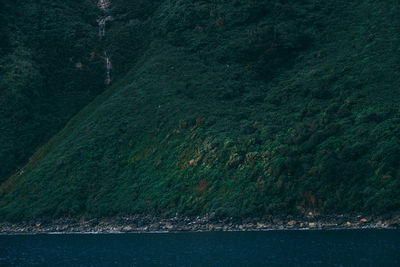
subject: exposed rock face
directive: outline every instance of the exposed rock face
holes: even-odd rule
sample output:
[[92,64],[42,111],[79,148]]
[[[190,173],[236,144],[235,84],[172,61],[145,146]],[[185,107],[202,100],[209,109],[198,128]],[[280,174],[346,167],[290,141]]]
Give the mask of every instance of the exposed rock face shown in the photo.
[[104,37],[105,37],[106,26],[106,22],[108,21],[112,21],[113,19],[113,17],[111,16],[106,16],[108,17],[98,19],[97,21],[99,26],[99,35],[100,39]]
[[98,20],[99,30],[99,37],[101,38],[105,36],[105,26],[106,22],[104,18]]
[[111,1],[109,0],[99,0],[98,2],[98,6],[103,9],[106,10],[110,7],[111,3]]
[[[106,75],[105,84],[107,85],[111,84],[111,72],[112,66],[110,57],[108,55],[106,49],[104,52],[104,57],[106,69]],[[114,17],[110,16],[106,16],[97,20],[99,28],[99,36],[101,40],[104,36],[105,38],[106,30],[106,22],[108,21],[112,21]],[[107,0],[99,0],[98,2],[98,6],[102,9],[107,12],[110,5],[111,5],[111,1]]]
[[107,54],[106,50],[104,53],[106,66],[106,78],[105,82],[108,86],[111,82],[111,74],[112,66],[110,58]]

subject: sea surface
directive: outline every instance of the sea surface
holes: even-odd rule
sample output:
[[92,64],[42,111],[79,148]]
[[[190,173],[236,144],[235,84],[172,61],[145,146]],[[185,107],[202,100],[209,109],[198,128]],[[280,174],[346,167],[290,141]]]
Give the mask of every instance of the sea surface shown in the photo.
[[364,266],[400,266],[400,230],[332,230],[330,231],[277,231],[255,232],[216,232],[196,233],[108,234],[70,234],[48,235],[0,235],[0,266],[161,266]]

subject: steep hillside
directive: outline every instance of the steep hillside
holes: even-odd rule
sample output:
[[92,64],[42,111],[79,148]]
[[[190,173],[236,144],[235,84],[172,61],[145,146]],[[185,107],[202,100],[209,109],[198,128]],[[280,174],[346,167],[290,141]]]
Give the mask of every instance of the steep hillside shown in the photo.
[[381,214],[400,210],[400,78],[399,74],[400,58],[400,4],[396,1],[237,0],[233,1],[135,1],[113,0],[110,12],[114,20],[107,25],[104,43],[113,63],[113,85],[70,120],[66,127],[35,153],[28,164],[0,186],[0,219],[15,220],[44,217],[54,218],[68,216],[96,217],[135,214],[147,214],[167,216],[176,214],[197,215],[215,211],[218,216],[261,216],[269,214],[295,214],[311,211],[324,214],[343,213]]
[[104,73],[103,60],[95,56],[98,50],[98,38],[96,30],[96,18],[99,12],[97,8],[90,2],[86,0],[76,1],[55,1],[51,0],[29,1],[12,1],[6,0],[1,3],[0,20],[0,123],[0,182],[4,181],[26,163],[35,150],[61,129],[69,119],[104,89],[103,81],[99,78]]

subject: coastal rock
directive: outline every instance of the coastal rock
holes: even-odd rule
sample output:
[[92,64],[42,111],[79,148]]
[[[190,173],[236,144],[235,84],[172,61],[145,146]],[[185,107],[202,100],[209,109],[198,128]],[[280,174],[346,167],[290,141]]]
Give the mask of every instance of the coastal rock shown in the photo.
[[258,222],[257,223],[257,228],[265,228],[265,224]]
[[125,226],[125,228],[124,226],[122,230],[126,232],[129,232],[133,230],[134,229],[130,226]]
[[61,233],[92,232],[105,233],[163,231],[174,232],[195,231],[252,231],[256,230],[260,231],[268,229],[270,230],[301,229],[336,229],[340,228],[363,229],[369,228],[373,229],[400,228],[400,217],[389,217],[385,220],[378,218],[368,218],[367,222],[360,217],[353,218],[349,217],[321,216],[314,218],[312,222],[306,217],[290,217],[282,218],[281,216],[252,219],[253,218],[239,219],[227,218],[219,220],[210,220],[209,216],[202,217],[198,216],[193,218],[177,216],[173,218],[160,218],[148,216],[143,217],[136,215],[129,217],[86,221],[82,220],[62,219],[53,221],[41,222],[23,222],[18,224],[4,223],[0,223],[0,234],[15,233],[46,233],[57,232]]
[[247,229],[251,229],[255,228],[255,225],[253,223],[249,223],[245,225],[246,230]]

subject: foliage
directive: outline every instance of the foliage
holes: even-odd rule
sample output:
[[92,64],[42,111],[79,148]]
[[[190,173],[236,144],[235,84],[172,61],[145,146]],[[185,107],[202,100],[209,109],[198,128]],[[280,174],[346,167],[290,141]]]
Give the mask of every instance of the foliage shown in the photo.
[[99,93],[103,90],[102,81],[98,78],[103,72],[103,60],[90,60],[90,51],[96,51],[97,39],[95,29],[96,8],[86,1],[49,1],[45,0],[37,1],[11,1],[5,0],[0,13],[1,34],[0,39],[0,95],[0,122],[1,126],[0,145],[0,181],[3,181],[25,163],[39,145],[44,144],[49,138],[63,127],[68,120]]
[[[112,55],[114,84],[71,119],[67,125],[33,155],[27,165],[0,186],[0,219],[15,220],[43,217],[53,218],[67,216],[98,217],[134,214],[172,216],[176,214],[196,215],[214,212],[219,216],[245,217],[272,214],[293,214],[307,212],[380,214],[400,210],[400,133],[399,92],[399,3],[395,1],[338,1],[292,0],[132,1],[114,0],[111,12],[115,20],[108,24],[105,45]],[[24,76],[25,85],[12,82],[14,87],[26,88],[27,84],[45,84],[50,77],[36,78],[37,67],[31,63],[34,53],[23,47],[9,50],[9,59],[16,58],[27,71],[17,74]],[[73,77],[74,88],[96,85]],[[28,117],[20,120],[32,122]],[[81,18],[90,19],[85,13]]]

